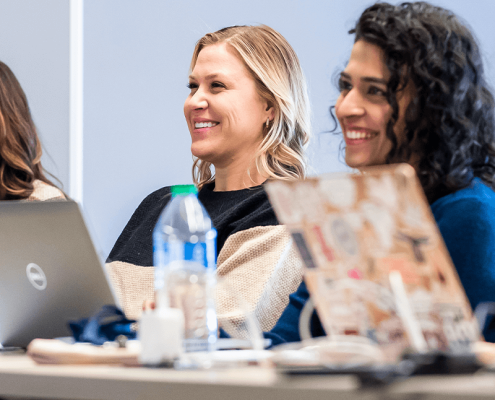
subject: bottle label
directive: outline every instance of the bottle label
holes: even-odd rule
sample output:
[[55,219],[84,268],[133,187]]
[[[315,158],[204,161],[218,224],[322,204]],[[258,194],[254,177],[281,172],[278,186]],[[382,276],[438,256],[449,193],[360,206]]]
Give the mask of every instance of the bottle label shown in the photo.
[[178,241],[170,241],[172,242],[155,243],[154,250],[154,262],[155,266],[166,266],[175,261],[191,261],[214,271],[216,263],[216,254],[215,241],[194,243]]

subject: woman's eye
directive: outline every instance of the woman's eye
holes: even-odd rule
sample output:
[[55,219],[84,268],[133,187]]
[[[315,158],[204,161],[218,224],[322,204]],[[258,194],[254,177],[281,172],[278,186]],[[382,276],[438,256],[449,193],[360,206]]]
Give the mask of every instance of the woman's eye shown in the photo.
[[197,89],[198,85],[195,83],[191,83],[190,81],[187,85],[187,86],[190,90]]
[[377,87],[371,86],[368,90],[368,94],[373,95],[380,96],[384,96],[386,95],[386,91]]
[[221,88],[225,88],[225,85],[219,82],[213,82],[211,85],[211,87],[216,89]]
[[339,91],[342,92],[351,90],[352,86],[351,86],[350,82],[346,81],[342,79],[339,79],[338,85],[339,87]]

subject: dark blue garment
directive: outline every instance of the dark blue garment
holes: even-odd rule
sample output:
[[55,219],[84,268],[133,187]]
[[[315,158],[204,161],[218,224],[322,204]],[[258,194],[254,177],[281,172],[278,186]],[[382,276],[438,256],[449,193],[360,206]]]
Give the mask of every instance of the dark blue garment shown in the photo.
[[98,312],[88,319],[83,319],[74,322],[70,322],[69,326],[73,333],[74,339],[78,342],[88,342],[97,345],[101,345],[108,341],[114,341],[118,335],[124,335],[131,339],[136,339],[136,332],[131,329],[132,324],[137,321],[127,319],[122,311],[113,305],[104,305]]
[[[431,208],[457,271],[462,284],[473,309],[481,302],[495,302],[495,192],[476,177],[469,187],[441,198],[432,204]],[[483,333],[487,341],[495,342],[495,331],[485,329]]]
[[[288,342],[296,342],[301,340],[299,332],[299,320],[302,309],[309,298],[309,294],[305,282],[303,281],[295,293],[292,293],[289,297],[289,303],[274,327],[273,327],[271,331],[263,333],[264,337],[271,340],[273,346]],[[310,329],[313,337],[324,336],[325,332],[315,311],[312,316]]]
[[[481,302],[495,301],[495,192],[476,177],[469,187],[440,198],[431,205],[431,209],[473,309]],[[300,340],[298,325],[301,311],[309,296],[305,283],[303,281],[297,291],[290,296],[289,304],[272,330],[263,334],[271,340],[273,345]],[[311,329],[314,336],[321,336],[325,334],[316,313],[311,322]],[[484,334],[487,341],[495,342],[495,330],[484,330]]]

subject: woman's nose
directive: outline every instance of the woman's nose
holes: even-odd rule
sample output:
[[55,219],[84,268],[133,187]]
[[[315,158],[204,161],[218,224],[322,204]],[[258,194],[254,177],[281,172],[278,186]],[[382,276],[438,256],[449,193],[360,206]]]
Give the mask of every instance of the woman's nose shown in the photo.
[[199,88],[198,89],[189,99],[189,108],[193,110],[197,110],[204,109],[208,107],[208,104],[207,97],[204,91]]
[[361,116],[365,114],[365,103],[363,98],[359,91],[353,88],[345,96],[341,94],[340,104],[338,104],[338,112],[340,118],[345,117]]

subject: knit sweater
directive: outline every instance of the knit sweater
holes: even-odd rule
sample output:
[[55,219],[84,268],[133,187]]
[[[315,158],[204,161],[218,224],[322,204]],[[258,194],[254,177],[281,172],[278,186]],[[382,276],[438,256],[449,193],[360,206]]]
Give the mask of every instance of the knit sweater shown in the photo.
[[[434,216],[463,286],[473,309],[481,302],[495,301],[495,192],[476,177],[469,187],[443,197],[434,202],[431,207]],[[289,304],[274,328],[269,332],[264,333],[265,337],[271,339],[273,345],[289,342],[300,341],[298,324],[301,311],[309,297],[306,285],[303,281],[297,291],[290,296]],[[321,336],[325,334],[318,316],[314,313],[311,322],[311,329],[313,336]],[[495,332],[485,330],[484,334],[487,341],[495,342]]]
[[24,201],[33,201],[62,200],[66,200],[66,198],[62,191],[56,187],[50,185],[40,180],[36,180],[33,182],[34,190],[31,195]]
[[[288,303],[289,294],[296,290],[302,279],[302,263],[288,233],[284,227],[279,225],[264,189],[260,186],[236,191],[214,192],[214,183],[205,185],[197,196],[207,211],[217,231],[217,276],[227,283],[221,286],[231,288],[230,293],[222,292],[217,295],[217,307],[220,323],[243,318],[239,313],[239,297],[247,303],[248,311],[253,311],[264,331],[271,329]],[[129,318],[139,318],[143,302],[154,297],[154,277],[152,239],[153,229],[162,211],[171,199],[171,187],[164,187],[147,196],[136,210],[121,234],[108,257],[106,266],[123,309]]]

